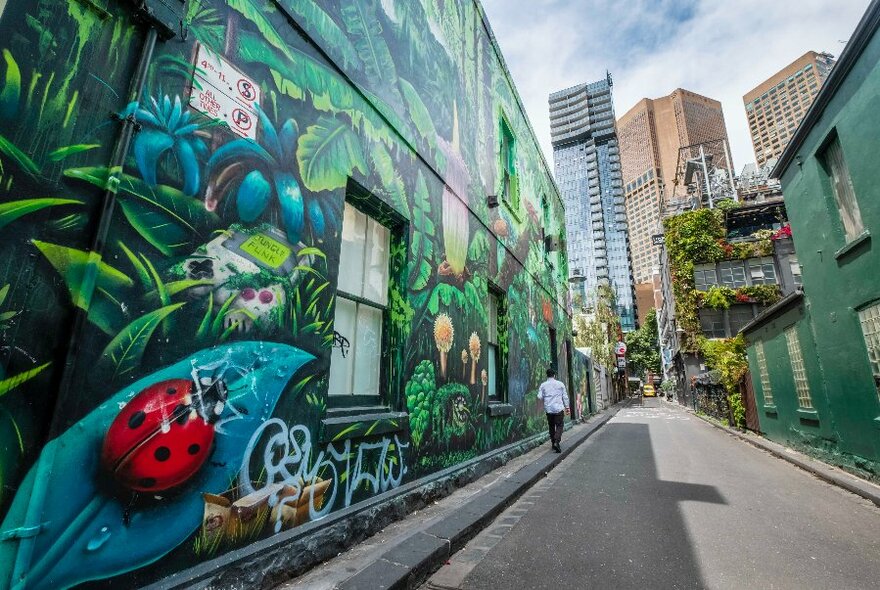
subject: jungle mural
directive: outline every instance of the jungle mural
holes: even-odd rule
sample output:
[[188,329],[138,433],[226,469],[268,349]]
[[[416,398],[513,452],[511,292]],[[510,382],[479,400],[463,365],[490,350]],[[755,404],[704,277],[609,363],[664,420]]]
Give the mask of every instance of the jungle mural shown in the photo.
[[[292,528],[544,429],[534,393],[570,334],[562,205],[475,3],[438,0],[303,1],[299,0],[187,0],[178,28],[157,41],[127,3],[111,0],[37,0],[0,4],[0,567],[0,588],[64,588],[102,579],[125,585],[144,584],[267,536]],[[365,419],[329,389],[331,359],[356,352],[358,344],[335,324],[343,223],[349,205],[389,229],[387,304],[382,307],[380,393]],[[586,366],[577,361],[570,372],[578,408],[590,406]],[[502,120],[517,142],[502,146]]]

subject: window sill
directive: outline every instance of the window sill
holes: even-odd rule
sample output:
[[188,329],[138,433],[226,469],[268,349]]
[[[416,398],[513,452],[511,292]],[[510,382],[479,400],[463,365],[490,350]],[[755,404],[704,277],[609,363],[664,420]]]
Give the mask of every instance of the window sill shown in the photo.
[[818,413],[814,410],[810,409],[798,408],[795,413],[803,420],[818,423],[819,421],[819,417]]
[[763,406],[764,412],[765,414],[772,417],[778,417],[778,413],[777,409],[775,405],[765,405]]
[[513,406],[509,404],[500,402],[490,402],[487,409],[488,413],[490,417],[494,417],[505,416],[513,414]]
[[879,416],[873,420],[875,426],[879,431],[880,429],[880,416]]
[[869,242],[871,238],[871,233],[867,230],[864,231],[834,253],[835,259],[839,260],[846,257],[860,246]]
[[347,439],[401,432],[408,429],[408,413],[392,411],[383,406],[364,406],[334,409],[328,409],[327,416],[321,421],[322,429],[321,443]]

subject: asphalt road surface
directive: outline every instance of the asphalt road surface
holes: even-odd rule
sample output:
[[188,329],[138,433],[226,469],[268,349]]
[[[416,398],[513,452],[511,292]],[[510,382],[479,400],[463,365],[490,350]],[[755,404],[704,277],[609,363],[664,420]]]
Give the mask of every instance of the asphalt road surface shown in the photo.
[[738,440],[663,400],[646,399],[643,407],[624,408],[598,432],[455,556],[429,580],[425,588],[574,590],[583,588],[844,589],[880,589],[880,510],[868,501],[825,483],[783,461]]

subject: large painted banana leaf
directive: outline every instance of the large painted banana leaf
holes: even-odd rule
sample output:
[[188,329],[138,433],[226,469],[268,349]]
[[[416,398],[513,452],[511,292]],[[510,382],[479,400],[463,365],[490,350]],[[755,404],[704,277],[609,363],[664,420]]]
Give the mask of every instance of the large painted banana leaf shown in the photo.
[[[201,524],[203,513],[202,492],[218,494],[228,489],[239,471],[248,442],[258,427],[272,415],[277,401],[293,374],[314,357],[296,348],[277,343],[239,342],[204,350],[123,388],[46,446],[21,485],[0,530],[0,589],[34,590],[66,588],[85,581],[106,578],[137,569],[155,561],[186,540]],[[125,518],[129,500],[113,490],[101,468],[100,455],[103,436],[123,405],[150,384],[173,378],[190,378],[194,367],[205,376],[222,374],[229,389],[229,402],[216,428],[214,453],[195,476],[172,494],[136,505]]]

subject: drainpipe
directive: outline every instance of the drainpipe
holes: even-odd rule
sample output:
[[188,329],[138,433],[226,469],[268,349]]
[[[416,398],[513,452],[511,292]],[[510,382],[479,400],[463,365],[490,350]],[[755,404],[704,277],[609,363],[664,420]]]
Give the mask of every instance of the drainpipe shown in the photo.
[[[59,405],[66,399],[71,387],[80,338],[87,319],[89,304],[96,287],[97,272],[111,223],[119,180],[133,137],[140,127],[133,113],[121,120],[121,128],[110,161],[108,180],[102,200],[96,232],[92,239],[89,257],[79,298],[75,303],[74,317],[67,351],[59,385],[55,398],[54,411],[48,436],[51,441],[60,423]],[[44,486],[34,486],[34,493],[29,499],[25,521],[26,525],[17,531],[12,531],[20,540],[10,583],[15,586],[26,580],[33,553],[35,540],[41,527],[40,517],[48,489]],[[131,81],[127,104],[139,102],[146,83],[147,73],[158,38],[157,30],[151,26],[147,31],[138,64]],[[36,464],[36,481],[45,481],[50,475],[54,462],[54,454],[45,456],[41,455]]]

